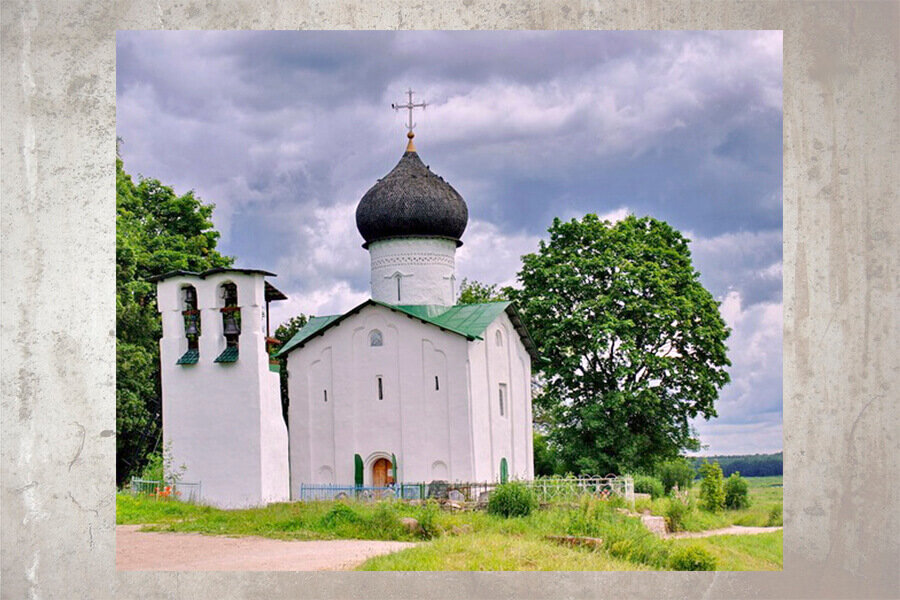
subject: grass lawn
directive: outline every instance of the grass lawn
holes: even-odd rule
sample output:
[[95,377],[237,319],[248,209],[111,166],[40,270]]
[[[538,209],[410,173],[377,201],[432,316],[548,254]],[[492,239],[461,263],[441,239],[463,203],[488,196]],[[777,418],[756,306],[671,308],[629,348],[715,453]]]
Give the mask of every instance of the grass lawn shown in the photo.
[[[282,503],[254,509],[226,510],[168,500],[117,494],[116,524],[142,524],[149,530],[241,536],[251,535],[290,540],[345,539],[393,540],[422,542],[416,547],[371,559],[358,568],[365,570],[668,570],[671,553],[680,546],[699,546],[716,558],[716,570],[769,570],[782,568],[782,532],[743,536],[720,536],[692,539],[664,540],[649,532],[636,518],[625,515],[614,503],[585,498],[580,503],[543,508],[525,517],[505,518],[478,511],[445,512],[432,503],[424,506],[392,501],[373,503],[341,502],[304,502]],[[749,479],[752,502],[750,508],[713,515],[696,509],[684,520],[688,530],[712,529],[732,525],[772,525],[773,508],[778,507],[777,524],[781,525],[781,478]],[[571,548],[546,540],[547,535],[569,535],[602,538],[603,546],[597,549]],[[639,502],[637,509],[646,508],[664,515],[667,499]],[[424,529],[412,533],[400,522],[403,517],[414,517]]]
[[750,571],[781,570],[783,566],[783,536],[782,531],[775,531],[770,533],[747,535],[729,535],[713,536],[704,538],[671,540],[673,544],[677,546],[697,545],[709,551],[717,560],[717,571]]

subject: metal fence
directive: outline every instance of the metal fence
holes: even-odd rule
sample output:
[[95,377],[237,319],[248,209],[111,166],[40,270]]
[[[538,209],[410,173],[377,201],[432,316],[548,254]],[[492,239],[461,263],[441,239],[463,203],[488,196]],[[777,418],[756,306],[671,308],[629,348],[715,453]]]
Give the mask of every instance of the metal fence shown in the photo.
[[[454,482],[434,481],[430,483],[400,483],[385,487],[362,486],[333,484],[299,484],[299,501],[354,499],[364,501],[386,499],[418,500],[430,498],[446,499],[461,502],[486,502],[490,494],[498,484],[494,482]],[[581,496],[588,495],[604,499],[618,496],[630,504],[634,504],[634,485],[631,476],[610,476],[602,478],[544,478],[521,482],[532,490],[541,502],[576,500]]]
[[175,499],[187,502],[199,502],[201,495],[201,482],[166,482],[154,480],[148,480],[132,477],[131,479],[130,490],[132,495],[149,495],[161,499]]

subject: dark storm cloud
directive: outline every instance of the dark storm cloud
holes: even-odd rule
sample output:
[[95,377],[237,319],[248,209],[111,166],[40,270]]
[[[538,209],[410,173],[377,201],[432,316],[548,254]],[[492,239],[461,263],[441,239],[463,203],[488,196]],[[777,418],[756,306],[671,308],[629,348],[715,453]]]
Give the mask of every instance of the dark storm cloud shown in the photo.
[[[749,423],[780,411],[780,365],[746,349],[780,342],[781,270],[781,32],[143,32],[120,32],[117,39],[117,127],[127,171],[161,179],[181,192],[191,189],[217,206],[213,221],[223,234],[221,249],[238,257],[238,264],[273,269],[291,300],[274,310],[276,319],[298,312],[338,312],[367,296],[368,258],[352,217],[355,204],[367,189],[397,163],[405,143],[402,115],[389,109],[410,84],[430,106],[415,116],[420,156],[467,198],[471,220],[459,258],[460,275],[507,283],[513,281],[520,254],[532,251],[554,217],[573,218],[588,212],[620,216],[629,212],[663,219],[690,235],[696,264],[709,291],[727,304],[733,329],[734,381],[723,395],[720,423]],[[715,422],[701,427],[704,435],[715,436]],[[489,252],[496,260],[479,262]]]

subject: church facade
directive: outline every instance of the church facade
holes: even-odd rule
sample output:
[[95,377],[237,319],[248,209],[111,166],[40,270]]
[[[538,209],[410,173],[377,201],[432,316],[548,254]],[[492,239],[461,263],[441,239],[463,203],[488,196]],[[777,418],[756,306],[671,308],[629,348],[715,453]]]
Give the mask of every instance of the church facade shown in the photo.
[[[467,204],[454,189],[420,160],[410,130],[407,148],[396,167],[362,196],[355,218],[371,260],[371,298],[343,314],[313,317],[275,356],[287,358],[289,406],[287,430],[279,417],[278,374],[271,371],[267,327],[268,301],[285,297],[265,280],[266,272],[227,270],[207,274],[175,273],[161,277],[158,285],[163,324],[162,352],[164,440],[171,445],[173,463],[186,465],[185,480],[202,481],[204,499],[218,505],[244,506],[297,497],[300,484],[324,484],[382,486],[397,482],[486,481],[533,478],[531,363],[537,351],[510,301],[456,305],[455,255],[468,221]],[[187,287],[199,285],[201,301],[197,308],[185,300]],[[247,326],[229,325],[228,301]],[[197,310],[203,330],[194,336],[190,311]],[[236,283],[241,290],[230,301],[224,283]],[[220,490],[243,485],[247,493]]]

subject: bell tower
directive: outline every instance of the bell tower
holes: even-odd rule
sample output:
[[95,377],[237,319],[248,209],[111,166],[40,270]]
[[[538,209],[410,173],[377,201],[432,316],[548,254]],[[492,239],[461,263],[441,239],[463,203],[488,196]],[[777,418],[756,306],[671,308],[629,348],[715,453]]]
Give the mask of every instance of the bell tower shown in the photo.
[[286,500],[289,492],[287,428],[282,415],[278,367],[270,363],[267,333],[269,303],[286,297],[264,279],[272,273],[247,269],[212,269],[201,273],[177,271],[156,277],[158,308],[161,314],[163,334],[159,344],[162,390],[163,446],[174,466],[185,468],[182,481],[201,483],[201,501],[223,507],[245,507]]

